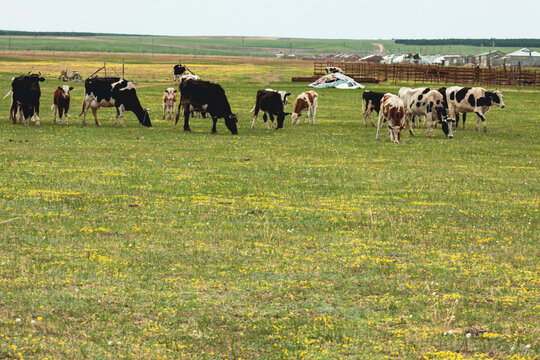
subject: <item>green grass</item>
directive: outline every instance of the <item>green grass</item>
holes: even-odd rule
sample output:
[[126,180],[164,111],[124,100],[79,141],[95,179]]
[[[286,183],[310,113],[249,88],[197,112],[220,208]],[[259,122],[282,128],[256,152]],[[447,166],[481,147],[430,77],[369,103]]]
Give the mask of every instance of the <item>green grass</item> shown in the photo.
[[[361,91],[321,89],[316,124],[291,126],[289,118],[281,131],[265,131],[261,118],[251,131],[251,110],[257,88],[286,89],[296,96],[308,86],[287,81],[292,73],[302,74],[312,69],[278,64],[187,64],[199,74],[223,84],[234,111],[239,113],[239,136],[232,136],[220,119],[217,135],[210,135],[210,119],[192,119],[190,134],[161,119],[161,91],[171,83],[155,63],[156,76],[144,75],[148,64],[131,64],[128,71],[137,84],[142,105],[151,109],[153,128],[140,127],[133,113],[126,114],[126,129],[112,127],[114,110],[102,109],[97,113],[103,126],[80,127],[81,83],[74,84],[70,126],[53,125],[50,107],[53,89],[60,84],[50,77],[42,84],[42,127],[14,125],[7,119],[9,100],[0,101],[0,358],[106,358],[305,359],[539,358],[539,163],[538,92],[503,91],[506,108],[488,111],[488,133],[475,133],[470,116],[467,130],[458,130],[453,140],[445,140],[439,127],[435,139],[427,139],[423,127],[414,138],[405,132],[402,145],[389,144],[385,130],[381,141],[375,141],[375,128],[361,126]],[[21,71],[0,72],[0,95],[8,92],[11,76],[26,72],[33,64],[17,63]],[[401,84],[368,85],[369,90],[396,92]],[[80,60],[71,66],[81,69],[93,60]],[[49,73],[56,74],[56,63],[51,63]]]

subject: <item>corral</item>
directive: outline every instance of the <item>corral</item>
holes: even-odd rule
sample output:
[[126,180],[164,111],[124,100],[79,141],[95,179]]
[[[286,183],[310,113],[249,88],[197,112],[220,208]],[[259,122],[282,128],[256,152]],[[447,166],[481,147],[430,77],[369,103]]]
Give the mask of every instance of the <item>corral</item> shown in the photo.
[[[52,124],[52,112],[48,112],[60,69],[76,67],[85,77],[106,61],[120,63],[120,59],[74,56],[54,59],[0,59],[0,94],[8,93],[12,76],[38,70],[48,79],[41,84],[41,127],[14,125],[8,119],[9,99],[0,101],[0,358],[73,358],[338,359],[538,358],[539,250],[539,91],[503,87],[505,109],[493,109],[487,114],[489,133],[458,129],[453,140],[446,139],[439,127],[433,140],[420,128],[415,138],[403,133],[400,145],[375,140],[375,127],[363,127],[360,90],[320,89],[316,124],[292,126],[288,117],[282,130],[268,131],[260,124],[251,130],[251,113],[257,90],[269,87],[291,92],[294,97],[308,89],[305,83],[290,83],[291,77],[313,75],[313,66],[292,62],[217,62],[203,59],[186,65],[202,78],[222,84],[234,112],[239,113],[238,135],[232,136],[220,121],[217,135],[210,135],[211,119],[192,119],[190,134],[161,119],[163,90],[172,85],[172,60],[132,58],[126,60],[126,74],[135,85],[142,104],[150,109],[153,128],[141,127],[132,112],[125,115],[126,128],[113,128],[114,110],[100,109],[101,127],[82,125],[72,113],[69,126]],[[415,85],[399,79],[397,83],[372,84],[367,90],[397,93],[399,87]],[[82,84],[73,83],[71,107],[78,110],[84,94]]]

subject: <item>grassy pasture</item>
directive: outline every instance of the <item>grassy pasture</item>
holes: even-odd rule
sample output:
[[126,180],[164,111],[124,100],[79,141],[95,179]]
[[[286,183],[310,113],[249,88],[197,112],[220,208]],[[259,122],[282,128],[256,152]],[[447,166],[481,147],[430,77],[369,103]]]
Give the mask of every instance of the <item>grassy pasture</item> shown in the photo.
[[[211,119],[192,119],[190,134],[161,119],[161,91],[171,85],[171,63],[129,60],[126,68],[144,107],[150,107],[153,128],[141,128],[133,114],[126,114],[126,128],[113,128],[114,110],[102,109],[97,113],[103,126],[79,126],[83,83],[73,83],[70,126],[53,125],[50,107],[59,72],[67,66],[88,75],[103,62],[86,58],[29,61],[1,58],[0,63],[0,96],[8,92],[12,76],[39,70],[48,78],[42,85],[41,127],[13,125],[8,120],[8,98],[0,104],[0,359],[107,358],[288,359],[418,359],[537,359],[540,349],[539,242],[539,92],[503,89],[506,109],[493,108],[487,115],[489,133],[475,133],[470,115],[467,130],[458,130],[453,140],[445,140],[439,127],[435,139],[427,139],[423,127],[414,138],[404,132],[402,145],[389,144],[384,130],[381,142],[375,141],[375,128],[361,126],[361,91],[321,89],[316,125],[291,126],[288,120],[281,131],[266,131],[260,118],[252,131],[250,113],[257,89],[268,87],[290,90],[295,97],[308,86],[290,82],[290,76],[310,75],[313,67],[296,64],[199,63],[186,64],[198,74],[222,84],[239,119],[239,136],[232,136],[220,119],[217,135],[210,135]],[[402,84],[368,85],[369,90],[396,92]]]

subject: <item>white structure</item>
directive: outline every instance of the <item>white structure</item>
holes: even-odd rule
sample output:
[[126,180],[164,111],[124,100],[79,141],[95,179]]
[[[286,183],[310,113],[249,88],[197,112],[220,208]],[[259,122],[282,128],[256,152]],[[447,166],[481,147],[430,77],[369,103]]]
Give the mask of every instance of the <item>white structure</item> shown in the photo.
[[540,67],[540,53],[527,48],[523,48],[519,50],[509,54],[503,57],[502,59],[505,65],[510,66],[517,66],[519,65],[523,67]]

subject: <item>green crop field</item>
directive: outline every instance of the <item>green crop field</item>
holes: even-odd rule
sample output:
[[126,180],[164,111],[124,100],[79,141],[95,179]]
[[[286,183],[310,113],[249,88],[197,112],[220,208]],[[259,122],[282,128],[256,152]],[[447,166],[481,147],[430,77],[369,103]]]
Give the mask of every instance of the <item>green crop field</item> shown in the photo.
[[[195,62],[186,64],[197,74],[224,86],[234,112],[239,113],[239,134],[233,137],[220,119],[216,136],[210,133],[211,119],[191,119],[191,134],[161,118],[162,91],[172,85],[171,64],[161,60],[127,60],[126,76],[135,83],[142,105],[151,109],[152,128],[141,127],[132,113],[125,114],[126,128],[113,128],[114,109],[99,109],[100,128],[91,121],[83,128],[79,114],[84,91],[82,83],[73,83],[69,125],[52,124],[51,103],[60,69],[77,69],[86,76],[103,64],[103,58],[71,57],[33,60],[0,58],[0,96],[10,91],[11,76],[38,70],[48,79],[41,84],[41,127],[14,125],[8,120],[9,98],[0,101],[0,359],[461,359],[537,359],[540,355],[539,196],[540,163],[539,90],[502,89],[506,109],[494,108],[487,113],[488,133],[476,132],[470,114],[466,130],[459,129],[449,141],[438,127],[434,140],[426,137],[425,128],[416,129],[415,138],[404,132],[402,144],[390,144],[384,128],[381,142],[375,140],[375,127],[364,127],[361,118],[361,91],[321,89],[316,123],[291,126],[289,118],[280,131],[266,131],[260,115],[254,131],[250,127],[256,90],[268,87],[287,90],[296,97],[308,84],[290,82],[290,77],[312,75],[312,67],[290,62],[245,63]],[[368,90],[397,92],[400,87],[421,84],[368,84]]]
[[475,55],[490,50],[498,50],[509,53],[519,49],[519,47],[492,47],[487,45],[483,47],[458,45],[444,46],[422,45],[424,46],[398,44],[393,40],[361,40],[339,39],[305,39],[271,38],[237,37],[184,37],[162,36],[92,36],[80,37],[26,36],[10,36],[2,35],[0,39],[0,51],[17,50],[95,52],[119,52],[149,54],[156,53],[168,54],[217,55],[227,56],[231,55],[242,56],[273,57],[280,51],[298,56],[313,56],[319,54],[354,53],[362,55],[366,55],[374,51],[374,43],[383,45],[386,52],[407,53],[440,54]]

